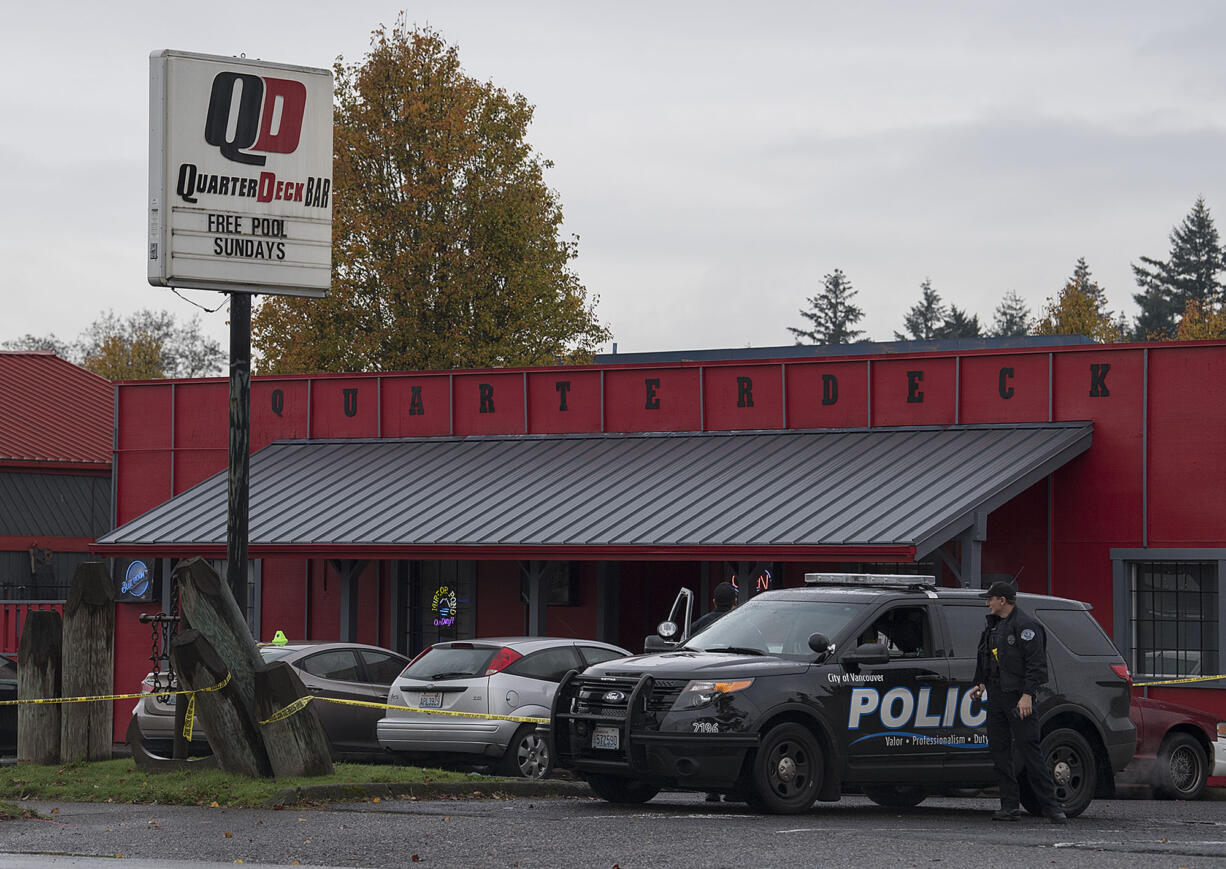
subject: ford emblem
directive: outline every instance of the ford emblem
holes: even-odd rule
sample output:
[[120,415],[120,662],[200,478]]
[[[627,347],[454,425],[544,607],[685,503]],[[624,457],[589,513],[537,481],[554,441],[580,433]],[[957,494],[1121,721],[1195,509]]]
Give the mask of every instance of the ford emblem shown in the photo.
[[603,696],[603,702],[612,704],[621,703],[626,702],[626,695],[624,692],[615,690],[606,692]]

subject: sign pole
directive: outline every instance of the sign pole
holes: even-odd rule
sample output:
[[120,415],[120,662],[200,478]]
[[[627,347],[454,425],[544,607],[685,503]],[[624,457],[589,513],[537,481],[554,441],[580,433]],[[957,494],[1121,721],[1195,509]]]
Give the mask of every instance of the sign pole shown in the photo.
[[229,444],[229,463],[227,521],[227,581],[246,620],[250,610],[247,576],[248,541],[250,411],[250,356],[251,293],[233,291],[230,295]]

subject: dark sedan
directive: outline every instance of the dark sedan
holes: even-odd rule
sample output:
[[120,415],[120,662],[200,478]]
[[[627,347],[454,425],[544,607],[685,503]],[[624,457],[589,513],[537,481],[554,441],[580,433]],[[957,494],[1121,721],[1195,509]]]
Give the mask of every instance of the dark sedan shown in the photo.
[[1198,799],[1204,792],[1208,778],[1226,775],[1226,722],[1200,710],[1133,694],[1130,715],[1137,731],[1137,747],[1132,761],[1117,777],[1118,784],[1149,785],[1158,798],[1190,800]]
[[[321,697],[385,703],[391,683],[410,662],[406,657],[386,649],[368,645],[334,642],[330,643],[299,643],[260,646],[260,653],[265,662],[281,660],[293,666],[308,694]],[[385,714],[383,709],[328,702],[313,703],[323,726],[334,756],[383,755],[376,737],[375,724]],[[147,678],[142,686],[147,695],[135,705],[133,726],[146,753],[168,757],[171,753],[176,697],[160,698],[154,691],[151,678]],[[193,751],[206,750],[207,738],[197,719],[193,727]]]

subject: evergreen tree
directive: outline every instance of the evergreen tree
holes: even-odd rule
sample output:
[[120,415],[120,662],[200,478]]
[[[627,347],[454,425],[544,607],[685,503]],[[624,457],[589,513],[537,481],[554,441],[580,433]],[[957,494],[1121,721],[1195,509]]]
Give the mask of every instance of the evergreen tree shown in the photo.
[[812,324],[811,329],[787,328],[795,336],[797,344],[805,343],[805,339],[817,344],[843,344],[850,343],[864,334],[863,330],[856,330],[851,328],[863,318],[863,311],[851,302],[856,293],[846,275],[838,268],[824,277],[823,288],[819,294],[808,299],[809,310],[802,309],[799,313]]
[[947,314],[937,331],[934,337],[941,338],[956,338],[981,337],[982,331],[977,315],[970,315],[951,303]]
[[1011,290],[1005,294],[995,311],[993,323],[990,334],[997,337],[1016,337],[1028,335],[1033,325],[1029,308],[1016,291]]
[[904,319],[904,333],[894,332],[895,340],[930,340],[939,336],[949,314],[942,302],[939,295],[932,285],[930,278],[925,278],[921,285],[921,299],[906,312]]
[[1142,256],[1132,267],[1137,283],[1142,291],[1133,297],[1141,309],[1132,332],[1136,340],[1169,340],[1175,336],[1179,321],[1191,302],[1196,302],[1196,309],[1201,315],[1210,314],[1226,302],[1226,288],[1219,277],[1226,264],[1218,233],[1203,197],[1198,197],[1188,215],[1170,234],[1171,250],[1166,261]]
[[1107,302],[1104,289],[1094,281],[1084,258],[1080,258],[1072,275],[1054,299],[1049,298],[1035,330],[1036,335],[1083,335],[1103,343],[1111,343],[1124,340],[1126,336],[1126,322],[1107,309]]

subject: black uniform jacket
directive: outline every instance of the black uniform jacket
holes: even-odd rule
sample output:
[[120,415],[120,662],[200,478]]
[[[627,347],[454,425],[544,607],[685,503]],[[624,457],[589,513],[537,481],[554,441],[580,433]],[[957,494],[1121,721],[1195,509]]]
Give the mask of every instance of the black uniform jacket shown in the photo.
[[1003,691],[1025,693],[1034,698],[1039,687],[1047,681],[1046,636],[1044,628],[1038,620],[1015,606],[1008,618],[988,614],[986,626],[980,638],[974,684],[987,684],[992,670],[993,651],[990,647],[993,626],[997,626],[996,636],[1000,686]]

